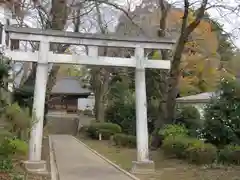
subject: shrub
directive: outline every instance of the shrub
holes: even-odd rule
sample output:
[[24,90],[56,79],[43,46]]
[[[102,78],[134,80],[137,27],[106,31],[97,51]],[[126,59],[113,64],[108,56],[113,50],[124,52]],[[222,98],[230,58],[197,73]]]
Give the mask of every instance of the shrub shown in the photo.
[[221,151],[220,149],[219,156],[219,161],[223,163],[233,164],[240,165],[240,146],[234,145],[227,145],[229,146],[225,146]]
[[207,143],[202,142],[204,141],[198,140],[193,143],[192,142],[186,150],[185,153],[187,157],[188,160],[193,163],[198,164],[209,164],[213,163],[216,159],[217,155],[217,149],[214,145]]
[[176,136],[169,136],[168,138],[164,139],[162,146],[162,148],[164,152],[167,156],[171,156],[176,157],[181,159],[186,157],[186,156],[185,152],[187,148],[188,148],[191,143],[193,143],[193,139],[188,137]]
[[88,127],[87,132],[89,136],[90,137],[94,139],[98,139],[99,132],[100,133],[102,133],[102,137],[105,137],[105,139],[109,139],[111,135],[113,135],[117,133],[120,133],[121,131],[121,127],[119,125],[111,123],[94,123],[92,124]]
[[186,136],[188,135],[188,131],[185,127],[181,125],[171,124],[172,125],[167,125],[162,129],[159,131],[159,135],[163,136],[165,138],[178,136]]
[[206,144],[202,141],[195,138],[186,137],[180,136],[171,136],[167,138],[163,141],[163,143],[162,148],[165,154],[169,156],[175,157],[181,159],[186,159],[193,163],[200,164],[207,164],[211,163],[216,159],[217,155],[217,148],[214,146],[210,144]]
[[16,151],[16,147],[15,147],[10,143],[10,139],[6,138],[1,142],[0,147],[0,159],[5,158],[3,159],[8,158],[9,158],[13,156],[14,155]]
[[0,142],[1,142],[6,138],[13,138],[13,134],[10,132],[6,130],[2,129],[0,131]]
[[201,129],[203,125],[203,121],[201,119],[200,114],[198,110],[198,109],[193,106],[184,106],[180,108],[178,113],[178,117],[176,121],[176,124],[181,124],[185,126],[189,130],[192,135],[197,135],[196,129]]
[[89,137],[93,139],[97,139],[98,137],[98,132],[96,131],[98,131],[96,127],[93,125],[88,126],[90,127],[86,127],[86,132]]
[[123,134],[115,134],[113,137],[113,141],[115,144],[115,145],[124,147],[135,148],[136,146],[136,136],[129,135]]
[[240,84],[236,81],[232,81],[222,80],[220,87],[218,97],[213,97],[210,102],[207,106],[205,110],[205,118],[203,132],[204,138],[209,142],[219,147],[222,147],[226,145],[233,144],[240,144],[240,122],[239,118],[240,114]]
[[3,173],[8,173],[12,171],[14,167],[13,168],[13,163],[11,159],[7,158],[3,158],[5,159],[0,159],[0,172]]
[[14,147],[15,151],[16,154],[21,155],[26,155],[28,151],[28,144],[24,141],[17,139],[11,139],[9,143],[10,143],[10,145]]
[[15,103],[8,106],[7,107],[5,111],[5,117],[9,124],[10,131],[15,135],[16,135],[20,138],[27,138],[25,137],[21,137],[23,132],[25,132],[29,130],[31,122],[30,112],[28,108],[22,108],[16,103]]
[[117,75],[113,80],[111,86],[111,88],[108,94],[108,98],[109,102],[105,112],[105,116],[108,122],[111,122],[119,125],[122,127],[123,133],[134,135],[136,132],[136,123],[135,102],[135,95],[133,90],[132,92],[132,88],[129,87],[130,84],[126,81],[118,81],[122,78]]

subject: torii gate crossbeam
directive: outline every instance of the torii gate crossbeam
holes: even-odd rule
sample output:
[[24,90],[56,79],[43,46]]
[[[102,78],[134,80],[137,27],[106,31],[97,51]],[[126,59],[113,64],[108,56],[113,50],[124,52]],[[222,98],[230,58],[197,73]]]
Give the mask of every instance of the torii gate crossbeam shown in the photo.
[[[49,64],[50,63],[82,64],[89,65],[106,66],[129,67],[133,67],[136,69],[135,74],[136,104],[137,147],[137,164],[142,163],[152,163],[149,159],[148,140],[147,113],[146,91],[145,76],[145,68],[170,69],[170,60],[149,60],[144,57],[144,49],[173,49],[175,41],[167,39],[153,39],[126,37],[127,36],[120,37],[109,35],[86,34],[48,30],[44,31],[40,29],[30,28],[18,28],[9,26],[5,28],[5,32],[9,35],[10,42],[12,40],[35,41],[40,42],[40,46],[39,51],[33,52],[23,52],[7,48],[5,52],[8,57],[15,61],[23,61],[36,62],[38,63],[37,67],[35,87],[34,95],[33,114],[37,120],[32,129],[31,133],[29,157],[29,161],[35,161],[33,162],[41,161],[41,151],[43,127],[44,107]],[[82,56],[78,55],[60,54],[55,54],[50,51],[50,43],[58,43],[74,45],[84,45],[89,47],[88,55]],[[135,48],[135,56],[131,58],[103,57],[98,56],[98,48],[103,46],[110,47]]]

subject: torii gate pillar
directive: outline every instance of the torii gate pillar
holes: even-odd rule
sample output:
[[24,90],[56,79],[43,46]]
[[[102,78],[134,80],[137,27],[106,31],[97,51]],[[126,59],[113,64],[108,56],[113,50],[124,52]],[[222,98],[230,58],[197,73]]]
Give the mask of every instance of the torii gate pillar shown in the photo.
[[40,45],[39,60],[37,67],[35,84],[34,93],[33,115],[33,125],[30,138],[29,149],[29,160],[32,161],[41,161],[42,144],[43,130],[44,112],[45,106],[45,102],[46,88],[48,77],[48,59],[49,43],[44,43],[44,41],[42,41]]
[[149,145],[148,141],[149,137],[148,132],[147,111],[146,87],[144,61],[146,60],[144,56],[144,48],[136,48],[135,51],[135,57],[137,61],[135,72],[135,80],[136,112],[136,127],[137,133],[136,131],[137,137],[137,161],[134,161],[133,164],[132,172],[135,173],[140,173],[148,171],[154,171],[155,167],[154,166],[154,162],[149,160]]

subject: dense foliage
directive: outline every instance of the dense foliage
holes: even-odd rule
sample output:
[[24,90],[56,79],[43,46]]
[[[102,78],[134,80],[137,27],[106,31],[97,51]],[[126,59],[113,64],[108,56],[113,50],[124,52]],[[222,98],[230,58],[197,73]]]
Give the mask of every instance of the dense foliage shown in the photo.
[[238,145],[228,145],[224,147],[224,148],[220,150],[219,155],[219,161],[225,164],[233,164],[240,165],[240,146]]
[[210,164],[214,162],[217,158],[217,149],[214,145],[204,143],[204,141],[189,137],[177,136],[175,137],[171,136],[167,138],[163,141],[162,149],[167,156],[171,156],[182,159],[185,159],[193,163],[198,164]]
[[2,116],[3,120],[4,118],[7,124],[6,128],[13,134],[17,137],[22,139],[27,140],[28,138],[28,132],[30,129],[31,123],[31,119],[29,109],[27,108],[24,109],[20,107],[17,103],[13,103],[15,104],[11,104],[6,107],[3,115]]
[[185,128],[185,126],[178,125],[174,124],[169,124],[171,125],[166,125],[164,128],[159,131],[159,134],[163,136],[165,138],[172,137],[181,136],[185,137],[183,136],[188,136],[189,131],[187,130],[189,129]]
[[0,61],[0,96],[1,100],[0,107],[1,111],[0,124],[1,128],[0,129],[0,174],[1,174],[0,178],[9,179],[24,179],[19,176],[19,172],[16,169],[16,159],[19,164],[21,159],[26,156],[28,149],[28,145],[26,142],[28,139],[28,135],[30,127],[30,114],[28,108],[22,108],[16,103],[11,103],[10,93],[8,90],[8,83],[13,80],[8,78],[9,72],[11,66],[9,62],[5,57],[1,56]]
[[198,109],[193,106],[189,106],[189,105],[187,106],[183,106],[177,109],[177,117],[175,121],[176,124],[184,125],[189,131],[189,133],[193,136],[197,136],[200,129],[202,129],[203,125],[203,121],[200,116]]
[[113,123],[115,123],[121,126],[124,133],[135,135],[136,131],[136,123],[135,102],[135,97],[132,91],[130,89],[129,91],[129,86],[127,82],[116,82],[111,86],[113,86],[109,94],[110,102],[106,110],[105,116],[107,121]]
[[227,80],[223,79],[219,91],[219,96],[213,97],[210,103],[205,110],[205,120],[203,132],[204,138],[209,142],[214,144],[218,146],[222,146],[230,144],[240,144],[240,87],[239,83],[235,80]]

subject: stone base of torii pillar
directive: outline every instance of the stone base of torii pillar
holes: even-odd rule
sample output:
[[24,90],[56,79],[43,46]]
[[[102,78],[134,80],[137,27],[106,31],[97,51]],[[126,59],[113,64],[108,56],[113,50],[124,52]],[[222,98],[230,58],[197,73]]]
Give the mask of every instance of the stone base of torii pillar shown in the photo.
[[46,161],[42,160],[40,161],[23,161],[22,164],[23,167],[26,171],[31,172],[42,172],[47,171]]
[[151,160],[147,161],[142,161],[144,162],[138,161],[133,161],[133,166],[131,170],[131,173],[134,174],[151,174],[155,172],[155,165],[154,161],[150,161]]

